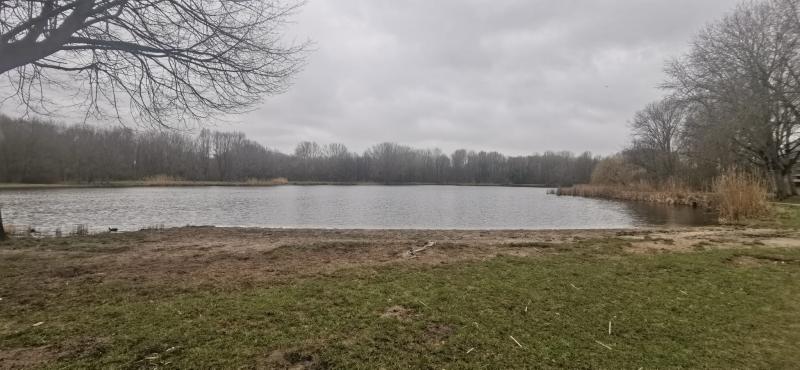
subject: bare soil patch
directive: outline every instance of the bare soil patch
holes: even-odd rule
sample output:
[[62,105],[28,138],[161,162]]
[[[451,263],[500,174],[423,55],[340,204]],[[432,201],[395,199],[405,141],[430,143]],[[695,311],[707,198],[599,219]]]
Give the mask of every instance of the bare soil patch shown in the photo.
[[[626,251],[634,253],[689,252],[699,249],[738,248],[749,246],[800,248],[800,235],[797,231],[749,229],[730,227],[636,230],[550,230],[534,231],[512,230],[481,231],[441,230],[343,230],[188,227],[182,228],[75,237],[35,239],[31,238],[18,239],[0,246],[0,263],[10,268],[7,277],[17,276],[24,291],[53,288],[72,282],[93,282],[133,281],[145,287],[169,281],[176,286],[207,284],[254,284],[267,281],[278,281],[301,276],[330,274],[345,268],[394,264],[434,265],[493,258],[499,255],[522,256],[535,256],[603,245],[616,240]],[[14,275],[15,267],[25,274]]]
[[266,360],[266,368],[273,369],[302,370],[321,369],[326,368],[321,363],[314,351],[309,348],[304,348],[299,347],[295,348],[283,349],[276,350],[270,353]]
[[414,310],[406,308],[402,306],[393,306],[386,309],[380,316],[383,318],[387,318],[394,319],[402,321],[411,321],[414,314]]
[[743,255],[739,255],[730,259],[729,262],[734,265],[740,267],[758,267],[774,265],[775,266],[795,266],[800,265],[800,261],[796,260],[780,258],[781,257],[765,256]]
[[709,227],[705,228],[665,230],[654,230],[625,233],[619,237],[632,242],[628,251],[635,253],[654,253],[666,251],[675,252],[687,252],[700,249],[725,249],[747,247],[761,247],[800,248],[800,233],[793,231],[766,229],[755,229],[736,227]]
[[425,332],[426,341],[432,346],[437,347],[444,345],[446,341],[455,331],[451,326],[439,323],[427,325]]
[[0,349],[0,368],[5,369],[25,369],[37,366],[43,363],[56,359],[58,356],[58,352],[53,350],[52,346],[42,346],[38,347],[17,348],[7,349]]

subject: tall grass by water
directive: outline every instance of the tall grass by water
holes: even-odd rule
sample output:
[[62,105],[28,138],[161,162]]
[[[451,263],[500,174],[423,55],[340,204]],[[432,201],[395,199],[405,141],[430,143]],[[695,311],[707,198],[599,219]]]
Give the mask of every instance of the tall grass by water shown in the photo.
[[739,222],[744,220],[762,217],[769,213],[768,189],[762,178],[756,175],[735,169],[731,169],[720,176],[714,181],[713,187],[718,199],[718,207],[720,215],[720,219],[727,222]]
[[706,192],[699,192],[674,184],[661,187],[655,187],[644,184],[634,186],[606,185],[578,185],[567,188],[561,188],[557,189],[556,194],[562,196],[575,196],[622,200],[637,201],[675,205],[689,206],[697,208],[716,209],[717,205],[715,194]]
[[625,186],[616,184],[612,185],[597,184],[583,185],[556,189],[555,194],[562,196],[575,196],[647,202],[697,207],[718,211],[720,221],[727,223],[735,223],[762,218],[770,214],[768,186],[759,175],[733,168],[726,171],[714,180],[711,192],[698,191],[672,181],[655,186],[644,182]]
[[195,181],[173,176],[165,175],[157,175],[155,176],[145,177],[140,181],[127,183],[122,181],[120,184],[133,186],[137,185],[150,186],[269,186],[286,185],[290,183],[287,178],[283,177],[267,179],[257,178],[249,178],[243,181]]

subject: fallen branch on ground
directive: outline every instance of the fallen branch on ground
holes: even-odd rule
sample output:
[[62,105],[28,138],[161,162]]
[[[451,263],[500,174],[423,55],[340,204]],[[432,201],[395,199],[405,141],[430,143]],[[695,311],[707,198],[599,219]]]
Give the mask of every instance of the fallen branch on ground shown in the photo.
[[409,258],[414,258],[418,255],[417,254],[435,245],[435,242],[431,241],[422,247],[417,249],[411,248],[409,250]]

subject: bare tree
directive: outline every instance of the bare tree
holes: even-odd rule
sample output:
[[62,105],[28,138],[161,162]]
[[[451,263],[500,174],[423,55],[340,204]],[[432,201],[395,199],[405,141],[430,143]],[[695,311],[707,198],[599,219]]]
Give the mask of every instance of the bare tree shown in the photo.
[[642,158],[649,158],[648,163],[642,163],[643,167],[651,169],[662,180],[675,175],[677,160],[678,143],[686,114],[686,110],[679,101],[668,98],[660,101],[648,104],[644,109],[636,113],[631,124],[634,140],[634,150],[640,152]]
[[694,42],[692,51],[685,57],[672,63],[667,70],[670,80],[665,86],[675,90],[679,96],[703,110],[714,135],[724,135],[735,144],[740,155],[761,167],[772,178],[777,197],[781,198],[796,192],[790,179],[791,171],[800,158],[800,59],[800,24],[798,20],[798,0],[769,0],[762,3],[744,3],[728,16],[706,28]]
[[323,150],[316,142],[303,141],[296,146],[294,153],[296,157],[303,159],[315,159],[321,157],[323,154]]
[[13,89],[11,96],[33,112],[48,114],[55,105],[52,90],[57,87],[73,92],[87,114],[98,118],[113,117],[119,119],[130,116],[138,123],[171,128],[222,113],[236,113],[249,109],[264,96],[281,92],[301,65],[305,45],[283,45],[280,40],[281,27],[300,4],[285,4],[278,0],[2,0],[0,4],[0,75],[5,75]]
[[64,126],[56,123],[8,118],[0,114],[0,182],[58,183],[62,182],[129,181],[162,175],[196,181],[241,181],[282,177],[295,181],[370,182],[407,183],[456,183],[565,185],[588,182],[598,159],[587,153],[577,156],[568,152],[537,154],[526,156],[508,157],[492,152],[456,151],[456,160],[461,162],[460,167],[438,149],[419,149],[393,143],[376,145],[362,154],[351,152],[342,144],[321,145],[311,142],[300,143],[293,154],[284,154],[263,146],[238,133],[215,132],[204,128],[196,136],[170,130],[137,131],[121,127],[100,128],[89,125]]

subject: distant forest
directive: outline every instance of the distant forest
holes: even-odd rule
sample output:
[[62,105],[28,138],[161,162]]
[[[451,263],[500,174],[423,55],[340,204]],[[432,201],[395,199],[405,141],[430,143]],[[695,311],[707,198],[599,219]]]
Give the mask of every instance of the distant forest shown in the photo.
[[577,156],[569,152],[550,152],[526,156],[509,157],[496,152],[458,150],[448,155],[437,149],[416,149],[394,143],[379,143],[360,154],[351,152],[342,144],[321,145],[311,142],[300,142],[292,154],[281,153],[248,139],[242,133],[202,130],[196,136],[168,130],[139,132],[126,128],[100,128],[84,125],[68,126],[47,122],[13,119],[0,115],[0,182],[37,183],[79,182],[84,183],[135,180],[164,175],[191,181],[244,181],[254,179],[286,178],[298,182],[345,182],[463,184],[521,184],[566,185],[589,182],[594,168],[599,160],[587,152]]

